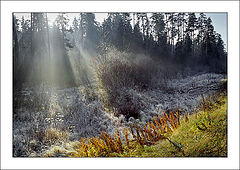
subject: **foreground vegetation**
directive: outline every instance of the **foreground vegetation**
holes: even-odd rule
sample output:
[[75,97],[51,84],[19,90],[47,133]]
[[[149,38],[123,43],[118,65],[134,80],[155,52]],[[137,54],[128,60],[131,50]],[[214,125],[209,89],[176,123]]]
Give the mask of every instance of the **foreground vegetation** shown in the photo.
[[124,155],[122,156],[145,157],[180,157],[184,156],[191,157],[227,157],[227,99],[225,95],[225,97],[221,96],[214,105],[211,105],[212,108],[204,111],[201,111],[195,114],[188,116],[181,120],[181,125],[169,135],[169,139],[175,143],[164,140],[159,141],[158,143],[154,145],[141,147],[137,147]]
[[202,107],[197,108],[195,112],[190,115],[179,115],[178,111],[175,112],[171,111],[168,115],[166,112],[162,115],[158,117],[154,117],[154,121],[141,125],[137,121],[133,124],[129,124],[130,128],[122,132],[117,131],[113,137],[103,131],[99,137],[87,138],[81,138],[80,141],[65,144],[64,147],[55,146],[49,151],[45,152],[43,156],[47,156],[90,157],[227,157],[227,99],[226,95],[222,93],[223,94],[213,96],[207,99],[203,98]]

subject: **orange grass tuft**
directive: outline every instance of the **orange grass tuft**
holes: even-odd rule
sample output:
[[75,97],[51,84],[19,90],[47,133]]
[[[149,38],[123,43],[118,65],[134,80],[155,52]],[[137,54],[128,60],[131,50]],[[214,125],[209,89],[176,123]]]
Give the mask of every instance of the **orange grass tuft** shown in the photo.
[[128,149],[129,148],[130,148],[128,136],[128,132],[126,127],[125,129],[125,137]]
[[[101,132],[100,137],[94,137],[89,139],[85,138],[81,138],[80,143],[73,148],[77,151],[67,156],[76,157],[88,157],[105,156],[109,156],[109,153],[123,153],[125,148],[130,149],[130,142],[128,137],[129,133],[127,128],[125,128],[124,131],[125,142],[120,137],[120,133],[118,129],[112,138],[107,132]],[[136,121],[134,125],[130,125],[130,130],[133,137],[133,141],[135,141],[142,146],[145,145],[151,145],[160,140],[169,139],[163,135],[171,131],[176,128],[180,125],[179,116],[179,112],[174,113],[172,109],[168,117],[165,111],[162,116],[158,115],[159,121],[155,115],[154,119],[154,123],[153,121],[147,123],[141,128]],[[125,144],[128,147],[124,147]],[[131,146],[132,148],[137,146]]]

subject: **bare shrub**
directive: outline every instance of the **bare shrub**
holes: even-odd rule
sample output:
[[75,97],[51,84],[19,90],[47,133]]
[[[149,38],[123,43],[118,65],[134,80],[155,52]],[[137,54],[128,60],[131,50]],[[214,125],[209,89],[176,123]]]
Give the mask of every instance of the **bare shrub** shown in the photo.
[[121,53],[115,50],[112,51],[104,55],[95,57],[95,60],[94,58],[96,68],[95,69],[97,74],[98,80],[101,85],[105,87],[135,87],[133,86],[144,87],[149,86],[151,82],[152,74],[154,71],[155,65],[154,63],[149,57],[137,55],[138,56],[133,56],[130,54],[125,53]]
[[120,114],[125,115],[126,119],[129,119],[130,117],[139,118],[139,111],[143,109],[141,103],[140,99],[132,89],[121,88],[114,93],[119,94],[114,97],[114,98],[111,96],[109,96],[109,102],[114,109],[117,114]]
[[100,93],[97,93],[101,96],[100,99],[102,99],[106,106],[116,110],[117,114],[122,114],[128,117],[138,117],[138,113],[140,108],[136,105],[140,104],[135,102],[137,101],[133,101],[133,97],[129,94],[128,94],[126,89],[146,89],[151,85],[152,75],[154,71],[155,65],[151,59],[143,56],[132,56],[126,53],[121,53],[115,50],[103,55],[95,58],[95,68],[98,80],[97,85],[99,89]]

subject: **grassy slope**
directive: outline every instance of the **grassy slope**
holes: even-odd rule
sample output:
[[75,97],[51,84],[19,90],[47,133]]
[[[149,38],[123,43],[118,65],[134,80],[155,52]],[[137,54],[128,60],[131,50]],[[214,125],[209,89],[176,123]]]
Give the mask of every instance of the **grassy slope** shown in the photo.
[[184,156],[191,157],[227,157],[227,96],[223,97],[220,97],[216,103],[211,108],[204,112],[199,112],[188,117],[188,120],[184,119],[181,120],[181,125],[168,136],[170,140],[180,147],[176,147],[167,140],[162,140],[154,145],[141,147],[139,144],[136,148],[123,153],[124,154],[112,154],[112,156],[135,157],[180,157]]
[[[130,141],[130,150],[126,145],[124,141],[123,146],[123,153],[110,152],[106,153],[100,153],[94,156],[107,157],[226,157],[227,155],[227,97],[224,95],[220,96],[213,105],[210,102],[206,101],[206,105],[205,112],[199,111],[191,115],[183,117],[180,121],[180,126],[172,132],[164,134],[164,136],[171,140],[163,139],[150,146],[145,145],[141,146],[137,141]],[[51,157],[68,155],[68,153],[74,151],[76,154],[72,157],[82,157],[77,152],[73,150],[73,146],[77,146],[79,142],[72,142],[67,144],[71,147],[54,147],[48,152],[44,156]],[[87,147],[92,151],[95,149],[91,146]],[[90,151],[88,151],[89,156],[92,157],[90,153]]]

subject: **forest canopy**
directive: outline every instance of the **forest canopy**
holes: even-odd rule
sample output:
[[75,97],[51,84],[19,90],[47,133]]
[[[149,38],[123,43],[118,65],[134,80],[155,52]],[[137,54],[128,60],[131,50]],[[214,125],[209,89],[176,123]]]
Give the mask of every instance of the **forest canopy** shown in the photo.
[[14,86],[19,87],[25,84],[38,84],[44,82],[55,85],[73,86],[84,83],[89,83],[92,74],[89,68],[95,58],[102,58],[111,51],[116,51],[121,54],[125,54],[137,58],[139,54],[154,61],[160,68],[164,65],[160,63],[171,63],[179,73],[187,69],[196,72],[205,72],[226,73],[227,67],[227,55],[221,35],[215,31],[211,18],[207,17],[204,13],[172,13],[108,13],[107,17],[101,24],[97,22],[94,13],[79,13],[77,18],[76,16],[71,24],[67,13],[59,13],[50,27],[48,13],[29,13],[30,17],[16,17],[16,13],[13,13],[13,44],[14,78]]

